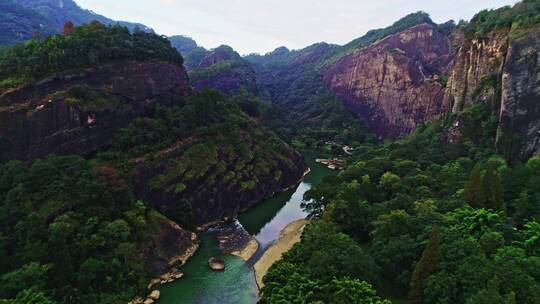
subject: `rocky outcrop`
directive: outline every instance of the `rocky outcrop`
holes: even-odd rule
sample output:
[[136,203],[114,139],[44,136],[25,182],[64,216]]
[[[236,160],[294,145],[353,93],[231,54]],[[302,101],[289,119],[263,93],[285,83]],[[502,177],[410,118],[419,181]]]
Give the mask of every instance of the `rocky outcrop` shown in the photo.
[[448,36],[438,31],[436,27],[430,24],[421,24],[385,38],[365,48],[356,51],[340,59],[325,72],[325,81],[332,91],[342,98],[350,108],[364,118],[375,133],[381,136],[397,136],[410,133],[420,123],[438,118],[446,112],[447,107],[444,101],[444,87],[441,83],[440,79],[447,69],[452,59],[451,41]]
[[497,138],[497,146],[502,153],[509,154],[517,153],[526,158],[534,154],[540,154],[540,90],[540,63],[539,59],[540,51],[540,26],[527,29],[511,30],[506,28],[493,31],[480,38],[465,39],[458,33],[456,42],[460,45],[452,70],[449,75],[448,87],[444,98],[451,108],[453,113],[459,114],[466,106],[476,101],[488,103],[493,115],[499,117],[499,126]]
[[257,252],[259,245],[256,239],[240,224],[238,220],[234,220],[215,225],[208,230],[215,234],[218,241],[220,250],[223,252],[237,256],[247,261]]
[[517,144],[519,152],[526,157],[533,155],[540,156],[540,26],[528,31],[526,35],[510,39],[509,46],[501,77],[499,124],[499,131],[497,145],[502,149],[508,149]]
[[235,52],[232,48],[228,46],[223,45],[219,47],[210,51],[202,60],[199,64],[198,68],[207,68],[223,61],[237,60],[240,59],[239,54]]
[[91,68],[77,73],[56,76],[45,79],[29,86],[5,92],[0,95],[0,144],[2,148],[2,158],[9,159],[31,160],[51,153],[87,155],[109,145],[116,130],[125,126],[135,118],[151,114],[156,105],[171,105],[182,102],[182,98],[191,93],[186,73],[182,66],[162,63],[140,62],[123,62]]
[[174,273],[178,271],[175,268],[180,266],[186,262],[188,258],[192,256],[198,248],[198,244],[197,235],[180,227],[179,225],[165,218],[161,218],[157,220],[159,229],[153,237],[151,244],[143,250],[143,255],[150,275],[158,278],[158,284],[168,277],[173,278],[182,276],[175,274],[167,276],[167,273]]
[[495,104],[496,100],[496,96],[495,87],[501,73],[508,47],[508,33],[505,31],[499,31],[488,34],[486,38],[480,39],[466,39],[462,32],[456,32],[454,42],[458,47],[458,51],[454,60],[452,68],[448,75],[448,80],[447,89],[445,93],[445,101],[454,113],[459,113],[466,106],[477,100]]

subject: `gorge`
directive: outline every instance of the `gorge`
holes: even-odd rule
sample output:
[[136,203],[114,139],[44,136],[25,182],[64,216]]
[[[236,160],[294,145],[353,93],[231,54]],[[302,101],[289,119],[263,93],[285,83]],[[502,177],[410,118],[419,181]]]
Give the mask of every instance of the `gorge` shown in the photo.
[[[0,303],[20,304],[93,303],[404,303],[539,303],[540,201],[540,0],[523,0],[511,6],[478,12],[470,21],[435,23],[426,12],[412,13],[385,28],[372,30],[342,46],[322,42],[294,51],[282,46],[269,53],[242,56],[229,45],[206,49],[187,36],[161,36],[142,24],[118,22],[79,7],[73,0],[5,0],[0,8],[0,71]],[[294,229],[295,244],[280,255],[269,250],[289,223],[308,218]],[[212,272],[207,265],[211,256],[225,260],[224,272]],[[263,274],[253,272],[254,263],[264,260]],[[336,171],[315,162],[323,157]]]

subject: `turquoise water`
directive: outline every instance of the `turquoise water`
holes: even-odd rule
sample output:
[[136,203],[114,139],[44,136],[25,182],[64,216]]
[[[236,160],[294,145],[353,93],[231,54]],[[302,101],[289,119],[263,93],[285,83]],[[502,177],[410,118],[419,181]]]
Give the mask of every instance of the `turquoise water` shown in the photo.
[[[213,232],[210,230],[200,235],[201,245],[197,253],[180,269],[184,274],[183,278],[172,283],[160,287],[161,297],[157,304],[252,304],[257,302],[258,296],[258,291],[251,266],[240,258],[220,252]],[[278,238],[281,230],[290,222],[307,217],[300,205],[303,200],[303,194],[314,185],[321,181],[324,177],[335,173],[325,167],[315,163],[314,160],[317,155],[310,153],[304,154],[311,171],[299,186],[286,192],[277,195],[260,203],[255,207],[239,216],[239,221],[249,233],[255,236],[260,246],[255,257],[259,256],[269,245]],[[226,269],[222,272],[214,272],[209,269],[207,262],[210,257],[219,257],[226,261]]]

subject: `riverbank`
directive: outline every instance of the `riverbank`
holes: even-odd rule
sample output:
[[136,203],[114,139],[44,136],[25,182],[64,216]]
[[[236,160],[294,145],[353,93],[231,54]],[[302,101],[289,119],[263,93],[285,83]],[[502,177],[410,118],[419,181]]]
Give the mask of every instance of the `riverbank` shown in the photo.
[[245,247],[240,250],[234,251],[230,253],[241,258],[245,261],[247,261],[256,253],[259,248],[259,245],[257,241],[253,238],[247,243]]
[[[183,278],[170,284],[160,286],[161,296],[157,304],[198,303],[213,304],[252,304],[258,301],[258,286],[255,278],[253,264],[280,238],[288,224],[307,217],[306,211],[302,208],[303,196],[312,186],[317,184],[324,178],[338,173],[320,164],[315,163],[315,159],[322,153],[307,151],[304,155],[309,168],[306,172],[299,185],[294,185],[288,191],[277,193],[271,197],[258,203],[248,210],[239,214],[238,219],[239,225],[234,224],[234,219],[199,230],[200,248],[194,256],[180,269],[184,274]],[[224,272],[215,272],[209,269],[208,260],[213,257],[217,257],[225,261],[226,266]],[[270,266],[281,257],[281,253],[268,263],[265,271],[259,271],[260,281]],[[296,228],[299,240],[301,229],[306,222]],[[246,263],[245,258],[252,256]]]
[[261,257],[255,264],[253,267],[257,284],[259,288],[263,287],[262,279],[272,265],[279,260],[280,260],[283,254],[291,249],[295,243],[300,242],[302,231],[305,225],[309,223],[309,221],[305,219],[301,219],[288,224],[281,232],[278,240],[267,249]]

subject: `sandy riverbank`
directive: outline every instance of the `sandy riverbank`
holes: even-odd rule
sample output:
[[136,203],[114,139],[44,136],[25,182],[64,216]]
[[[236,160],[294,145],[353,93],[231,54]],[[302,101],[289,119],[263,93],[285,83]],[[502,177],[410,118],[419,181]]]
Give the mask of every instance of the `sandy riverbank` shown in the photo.
[[277,261],[281,259],[282,255],[293,247],[293,245],[299,242],[301,237],[303,227],[310,221],[303,219],[289,223],[281,232],[279,239],[274,244],[268,248],[258,261],[253,266],[257,283],[260,289],[263,286],[262,279],[272,265]]
[[246,246],[240,250],[234,251],[230,253],[241,258],[245,261],[249,260],[257,251],[259,247],[259,245],[257,241],[253,238],[246,244]]

